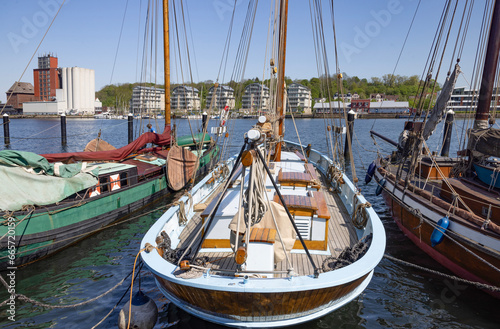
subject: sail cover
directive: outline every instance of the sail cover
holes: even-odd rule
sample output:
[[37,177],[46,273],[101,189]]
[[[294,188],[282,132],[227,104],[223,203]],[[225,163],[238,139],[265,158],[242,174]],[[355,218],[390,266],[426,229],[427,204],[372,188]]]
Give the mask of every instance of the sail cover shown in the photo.
[[162,134],[158,134],[150,132],[145,133],[131,143],[118,149],[106,151],[88,152],[72,152],[48,154],[41,154],[50,162],[55,162],[59,161],[67,163],[69,162],[84,161],[116,161],[121,160],[133,153],[141,153],[150,149],[143,149],[143,147],[149,143],[152,143],[161,146],[170,145],[171,137],[171,126],[168,124]]
[[[475,130],[471,131],[469,136],[468,149],[474,152],[474,157],[475,156],[489,156],[500,157],[500,129],[488,128],[490,129]],[[479,152],[480,154],[475,153],[475,152]]]
[[432,110],[423,130],[423,137],[426,141],[433,133],[437,125],[441,122],[445,112],[447,105],[455,86],[456,80],[460,71],[460,67],[457,63],[454,70],[450,76],[446,80],[441,91],[439,96],[436,101],[436,103]]

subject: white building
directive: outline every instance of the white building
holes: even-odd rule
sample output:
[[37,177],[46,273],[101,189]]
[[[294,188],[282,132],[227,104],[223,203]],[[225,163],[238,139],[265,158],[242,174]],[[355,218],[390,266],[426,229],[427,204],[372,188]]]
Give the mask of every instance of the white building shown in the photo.
[[[227,105],[230,109],[234,109],[235,105],[235,101],[234,92],[233,88],[223,85],[219,85],[215,93],[215,102],[213,105],[213,109],[224,109]],[[212,86],[209,91],[206,97],[206,108],[210,108],[214,94],[215,86]]]
[[380,102],[370,102],[369,105],[368,113],[390,114],[394,113],[395,114],[410,114],[409,107],[409,101],[393,101],[385,100]]
[[61,80],[61,88],[63,91],[63,99],[61,100],[56,96],[57,100],[66,102],[66,111],[89,114],[94,114],[95,110],[95,71],[92,69],[88,69],[77,67],[72,67],[68,68],[59,68]]
[[41,101],[23,102],[23,114],[28,115],[58,115],[69,112],[67,109],[67,105],[64,99],[63,90],[61,89],[56,89],[56,96],[54,101]]
[[156,113],[164,111],[165,107],[165,90],[158,88],[142,86],[137,86],[133,88],[132,98],[130,102],[130,108],[133,113]]
[[259,83],[253,83],[245,87],[242,99],[242,110],[246,110],[250,113],[254,113],[256,111],[263,111],[268,110],[269,106],[269,88]]
[[298,83],[293,83],[288,86],[287,92],[288,102],[287,104],[290,112],[302,112],[302,110],[304,114],[311,114],[311,104],[312,106],[311,90],[308,88]]
[[[368,113],[389,114],[405,114],[409,113],[409,102],[405,101],[385,101],[381,102],[369,102]],[[338,101],[334,101],[332,102],[316,103],[314,106],[315,112],[316,114],[329,113],[338,113],[343,111],[344,107],[342,102],[340,102],[340,107]],[[345,107],[348,112],[351,108],[351,103],[345,103]]]
[[[448,109],[451,109],[456,112],[459,111],[475,111],[477,104],[479,91],[470,89],[466,89],[465,87],[459,87],[454,89],[447,106]],[[495,87],[493,90],[491,107],[493,108],[494,103],[495,99],[500,105],[500,87],[497,87],[495,93]]]
[[61,89],[56,89],[56,97],[51,101],[30,102],[23,104],[23,113],[28,115],[45,114],[77,113],[82,114],[94,114],[96,102],[95,91],[95,71],[92,69],[88,69],[77,67],[69,68],[58,68]]
[[171,108],[174,110],[178,110],[191,111],[200,109],[200,103],[199,92],[196,88],[188,86],[179,86],[175,87],[172,91],[171,100]]

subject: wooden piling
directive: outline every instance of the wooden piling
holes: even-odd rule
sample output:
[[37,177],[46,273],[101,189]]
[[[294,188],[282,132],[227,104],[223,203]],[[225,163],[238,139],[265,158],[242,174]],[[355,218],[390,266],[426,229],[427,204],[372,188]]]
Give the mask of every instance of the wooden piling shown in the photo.
[[128,115],[128,143],[130,144],[133,140],[133,115],[134,114],[130,113]]
[[62,146],[66,146],[67,144],[67,140],[66,123],[66,117],[65,113],[62,113],[61,116],[60,121],[61,119],[61,144]]
[[9,116],[6,112],[3,116],[3,120],[4,138],[4,144],[7,145],[5,146],[10,145],[10,136],[9,125],[10,123]]

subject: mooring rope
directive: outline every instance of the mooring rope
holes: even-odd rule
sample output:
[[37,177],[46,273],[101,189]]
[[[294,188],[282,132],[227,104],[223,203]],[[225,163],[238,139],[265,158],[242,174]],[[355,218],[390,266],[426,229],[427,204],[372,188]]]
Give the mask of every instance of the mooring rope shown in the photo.
[[[78,303],[74,304],[62,305],[52,305],[41,302],[28,297],[23,294],[14,294],[15,298],[38,306],[50,309],[56,309],[73,308],[85,305],[93,302],[105,296],[116,289],[119,286],[127,279],[130,274],[129,274],[114,286],[102,294],[83,302]],[[0,277],[0,281],[5,288],[9,291],[9,286],[1,274]],[[0,302],[0,307],[4,306],[12,298],[9,298],[1,303]]]
[[434,270],[418,265],[396,258],[387,254],[384,254],[384,257],[392,261],[408,266],[427,272],[440,276],[450,279],[454,280],[474,286],[480,289],[486,289],[495,292],[500,292],[500,287],[489,285],[474,281],[463,279],[459,277],[452,275],[447,274]]

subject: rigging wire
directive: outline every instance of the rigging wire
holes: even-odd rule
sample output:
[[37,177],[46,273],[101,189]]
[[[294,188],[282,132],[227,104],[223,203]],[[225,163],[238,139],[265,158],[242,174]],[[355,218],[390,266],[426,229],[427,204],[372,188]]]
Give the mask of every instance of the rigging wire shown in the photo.
[[[32,61],[34,57],[44,40],[54,22],[63,6],[67,0],[63,0],[63,1],[59,7],[52,20],[47,28],[39,43],[33,53],[31,57],[20,76],[17,82],[21,81],[25,73]],[[5,103],[3,106],[0,111],[0,115],[4,112],[5,108],[14,93],[15,87],[10,94],[9,94]]]
[[112,82],[113,76],[117,59],[122,35],[123,31],[124,24],[128,7],[129,0],[126,1],[126,2],[121,25],[119,36],[113,63],[110,79],[110,85]]

